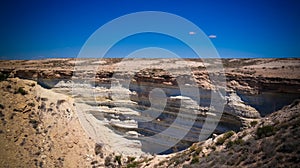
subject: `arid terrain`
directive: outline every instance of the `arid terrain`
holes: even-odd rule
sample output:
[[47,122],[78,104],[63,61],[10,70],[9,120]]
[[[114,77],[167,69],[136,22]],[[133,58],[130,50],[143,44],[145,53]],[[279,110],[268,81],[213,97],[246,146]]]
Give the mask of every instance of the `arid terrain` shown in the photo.
[[[0,146],[0,167],[188,167],[297,167],[300,163],[300,59],[291,58],[289,59],[224,59],[220,61],[213,59],[202,60],[198,59],[58,59],[33,60],[0,60]],[[211,107],[212,92],[218,92],[218,88],[224,91],[222,113]],[[198,142],[201,130],[205,128],[206,118],[210,118],[212,123],[217,122],[216,128],[207,133],[203,141]],[[181,92],[187,88],[200,94],[199,101],[194,93],[189,97]],[[147,137],[156,136],[155,142]],[[182,132],[187,132],[183,137],[178,136]],[[163,132],[170,128],[171,134]],[[168,148],[167,144],[173,144],[172,148]],[[167,150],[159,151],[162,147]],[[212,81],[216,78],[221,80]]]

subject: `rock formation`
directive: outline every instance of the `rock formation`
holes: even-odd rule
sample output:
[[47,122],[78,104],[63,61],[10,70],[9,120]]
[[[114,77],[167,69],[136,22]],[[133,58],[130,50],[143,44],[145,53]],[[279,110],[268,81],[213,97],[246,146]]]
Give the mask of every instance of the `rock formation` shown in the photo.
[[[184,150],[181,154],[188,151],[188,147],[198,141],[201,130],[205,132],[204,124],[207,119],[213,124],[217,121],[216,129],[206,135],[209,139],[200,143],[210,146],[216,144],[222,133],[229,131],[239,132],[253,129],[254,122],[260,122],[261,118],[300,97],[300,77],[298,72],[300,59],[234,59],[222,60],[225,74],[226,80],[215,83],[209,79],[220,76],[219,67],[215,66],[216,60],[212,59],[204,61],[189,59],[184,60],[178,59],[80,59],[48,59],[44,60],[18,61],[0,61],[1,93],[3,98],[0,103],[2,124],[1,131],[2,140],[1,144],[8,144],[3,150],[14,149],[2,156],[1,165],[9,165],[12,161],[17,166],[25,162],[27,166],[37,165],[57,166],[76,165],[108,166],[112,167],[127,164],[143,165],[147,159],[153,159],[150,165],[154,165],[156,161],[160,160],[167,164],[164,157],[153,158],[150,153],[167,154]],[[211,106],[212,92],[218,92],[215,84],[224,86],[224,109],[220,114]],[[199,158],[215,150],[219,151],[225,149],[220,141],[221,145],[196,152],[198,158],[188,157],[193,159],[177,165],[191,162],[200,163]],[[12,156],[19,158],[26,155],[20,161],[12,160]],[[234,133],[231,137],[236,137],[243,133]],[[236,140],[232,139],[230,144],[234,145]],[[276,102],[275,97],[283,97]],[[168,144],[174,144],[170,149]],[[164,151],[157,150],[165,147]],[[13,146],[20,144],[17,148]],[[176,156],[172,154],[167,157]],[[15,98],[18,103],[14,103]]]

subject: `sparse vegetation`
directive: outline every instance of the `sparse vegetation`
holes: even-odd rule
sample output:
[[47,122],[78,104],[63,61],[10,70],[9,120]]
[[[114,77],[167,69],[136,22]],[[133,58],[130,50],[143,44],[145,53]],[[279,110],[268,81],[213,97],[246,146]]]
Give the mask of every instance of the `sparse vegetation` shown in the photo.
[[0,81],[3,81],[7,79],[9,75],[7,74],[3,74],[5,73],[0,72]]
[[65,102],[67,101],[65,100],[57,100],[57,106],[59,106]]
[[45,110],[46,110],[46,103],[42,102],[40,106],[38,106],[38,109]]
[[244,144],[244,141],[240,138],[237,139],[233,141],[229,141],[226,145],[226,148],[229,148],[234,145],[240,145]]
[[27,104],[28,106],[33,107],[35,106],[35,103],[31,102]]
[[202,150],[202,147],[197,147],[195,151],[195,152],[198,156]]
[[98,163],[98,161],[93,161],[92,160],[91,165],[94,165]]
[[6,107],[4,105],[0,104],[0,109],[4,109]]
[[31,126],[35,129],[37,129],[39,122],[37,120],[31,119],[30,119],[29,123],[33,125]]
[[250,123],[251,127],[252,127],[256,126],[258,122],[256,121],[251,121]]
[[194,156],[191,161],[191,164],[194,164],[199,163],[199,156]]
[[149,159],[145,158],[141,160],[135,161],[136,159],[137,158],[128,156],[127,159],[127,165],[124,167],[128,168],[132,168],[139,167],[140,164],[142,163],[146,163],[150,160],[152,159]]
[[2,112],[1,110],[0,112],[0,118],[3,118],[5,116]]
[[132,162],[137,158],[128,156],[127,160],[128,158],[127,162],[129,163]]
[[25,95],[29,93],[23,89],[25,88],[22,87],[19,87],[17,91],[15,91],[15,94],[21,93],[19,94]]
[[122,155],[116,155],[114,161],[118,163],[118,165],[122,165],[121,158],[122,160]]
[[14,112],[12,114],[11,112],[10,119],[11,120],[13,120],[15,115],[17,114]]
[[137,167],[139,163],[135,161],[134,162],[127,164],[127,166],[125,167],[129,168],[133,168]]
[[104,161],[104,164],[106,167],[113,166],[112,162],[111,164],[112,158],[112,156],[110,155],[106,157]]
[[95,145],[94,152],[95,150],[95,155],[100,155],[101,158],[103,158],[103,151],[102,153],[103,144],[99,143],[96,143]]
[[201,145],[200,148],[197,144],[193,144],[190,148],[190,152],[192,153],[193,151],[196,155],[200,155],[199,154],[202,150],[202,149]]
[[275,131],[274,127],[270,125],[265,125],[267,126],[260,127],[257,129],[256,134],[258,139],[261,139],[262,138],[271,136],[275,134]]
[[[186,161],[192,160],[191,159],[191,153],[194,153],[192,154],[194,158],[194,156],[199,156],[194,152],[196,151],[192,150],[194,151],[191,150],[181,153],[176,154],[176,155],[166,162],[169,164],[167,164],[167,168],[168,167],[176,166],[185,162]],[[160,163],[162,166],[165,162],[160,162]]]
[[218,138],[216,144],[217,145],[222,145],[226,140],[227,139],[233,135],[234,135],[234,131],[229,131],[225,133],[224,132],[223,136]]

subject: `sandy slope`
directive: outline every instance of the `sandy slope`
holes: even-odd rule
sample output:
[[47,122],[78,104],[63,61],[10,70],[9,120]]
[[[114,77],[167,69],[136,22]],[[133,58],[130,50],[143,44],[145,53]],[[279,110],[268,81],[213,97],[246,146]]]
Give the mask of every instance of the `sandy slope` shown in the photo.
[[[63,167],[86,167],[91,166],[91,162],[102,164],[103,159],[95,156],[95,144],[86,134],[82,128],[74,111],[72,101],[69,97],[42,88],[32,81],[12,79],[0,83],[1,93],[0,105],[2,105],[1,114],[0,137],[0,163],[1,167]],[[16,92],[21,86],[28,93],[23,95],[20,93]]]

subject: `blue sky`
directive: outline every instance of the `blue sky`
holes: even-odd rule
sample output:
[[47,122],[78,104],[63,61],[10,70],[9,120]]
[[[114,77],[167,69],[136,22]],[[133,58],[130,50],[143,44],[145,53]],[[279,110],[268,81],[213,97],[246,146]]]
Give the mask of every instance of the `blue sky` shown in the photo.
[[[221,57],[300,57],[300,1],[294,0],[275,0],[271,1],[255,0],[247,0],[241,1],[225,0],[206,1],[196,0],[138,0],[82,1],[34,0],[19,1],[11,0],[5,0],[0,2],[0,19],[1,23],[0,32],[0,59],[37,59],[53,57],[76,57],[81,47],[92,33],[106,23],[120,16],[134,12],[145,11],[160,11],[172,13],[185,18],[191,21],[199,27],[208,35],[215,35],[218,37],[211,39]],[[158,45],[168,46],[170,50],[180,48],[185,51],[184,46],[168,37],[155,34],[147,34],[143,36],[139,35],[127,38],[120,41],[110,56],[115,57],[122,56],[124,49],[133,50],[143,47],[150,47]],[[188,51],[182,53],[181,57],[193,57]]]

